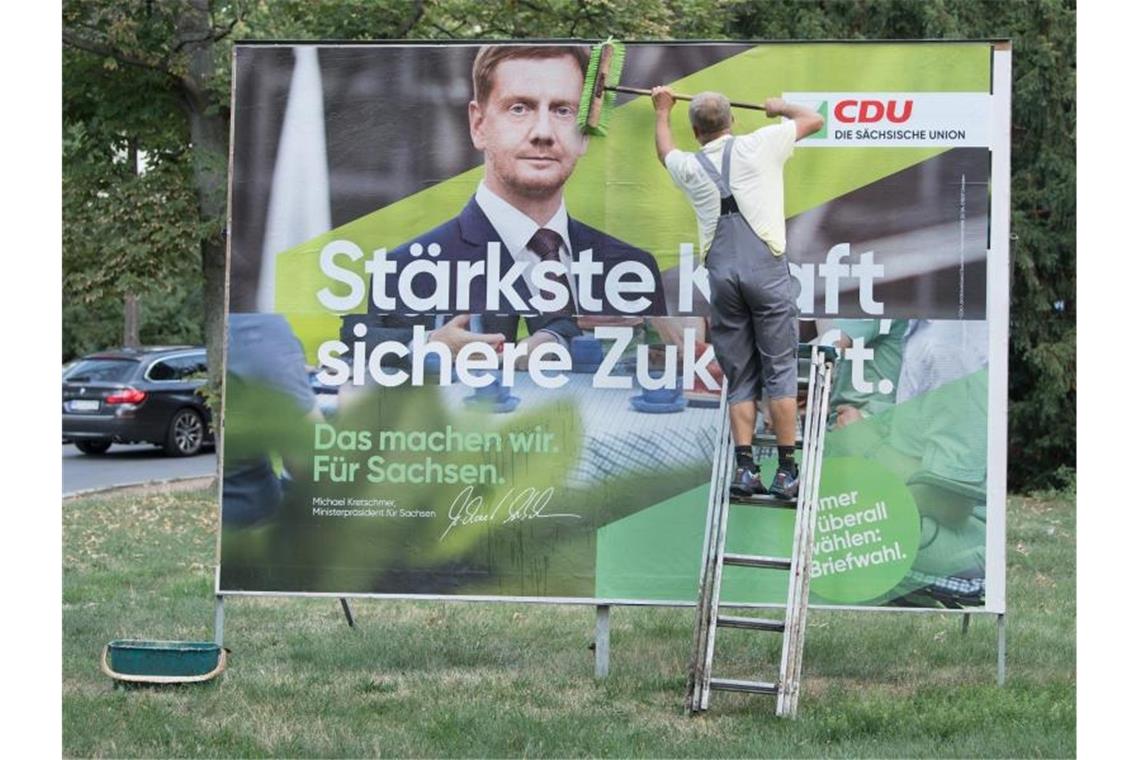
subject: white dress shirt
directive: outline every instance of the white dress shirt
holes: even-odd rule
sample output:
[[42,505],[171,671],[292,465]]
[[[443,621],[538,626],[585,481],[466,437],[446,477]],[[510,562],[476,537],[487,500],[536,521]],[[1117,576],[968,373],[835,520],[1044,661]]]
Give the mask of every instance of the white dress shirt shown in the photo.
[[[529,217],[493,192],[481,181],[475,193],[475,200],[498,234],[503,244],[515,262],[524,263],[524,272],[521,278],[530,289],[530,270],[542,260],[536,252],[526,246],[540,226]],[[567,211],[563,200],[555,214],[543,227],[558,233],[562,242],[558,253],[560,262],[566,267],[567,279],[571,290],[572,308],[577,304],[576,285],[569,269],[571,261]]]

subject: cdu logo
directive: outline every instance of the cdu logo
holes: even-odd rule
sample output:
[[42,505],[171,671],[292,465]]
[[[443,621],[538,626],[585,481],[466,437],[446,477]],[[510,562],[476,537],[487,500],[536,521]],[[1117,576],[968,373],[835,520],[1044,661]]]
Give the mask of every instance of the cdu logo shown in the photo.
[[864,124],[881,122],[885,119],[889,122],[897,124],[905,123],[910,120],[913,113],[914,99],[901,100],[891,99],[887,100],[877,99],[845,99],[838,102],[835,108],[835,116],[838,121],[848,124],[857,123]]

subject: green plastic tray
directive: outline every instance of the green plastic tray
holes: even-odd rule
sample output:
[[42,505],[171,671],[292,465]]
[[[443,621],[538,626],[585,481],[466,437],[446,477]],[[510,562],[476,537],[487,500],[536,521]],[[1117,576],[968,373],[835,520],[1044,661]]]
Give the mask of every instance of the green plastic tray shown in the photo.
[[149,683],[190,683],[210,680],[224,671],[226,664],[226,651],[217,644],[210,642],[115,640],[103,647],[102,669],[105,674],[118,681]]

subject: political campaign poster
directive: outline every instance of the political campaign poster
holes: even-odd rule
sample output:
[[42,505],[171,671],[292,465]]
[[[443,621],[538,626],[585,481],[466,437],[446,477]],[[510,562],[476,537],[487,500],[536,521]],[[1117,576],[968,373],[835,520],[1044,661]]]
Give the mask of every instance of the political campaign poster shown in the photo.
[[[608,106],[604,134],[584,134],[579,117],[591,46],[587,41],[489,44],[240,44],[234,55],[227,334],[218,592],[651,604],[695,601],[717,431],[724,363],[711,344],[708,239],[688,196],[658,149],[656,108],[649,97],[619,92]],[[764,210],[792,284],[801,342],[837,348],[812,565],[812,604],[863,608],[960,608],[1004,612],[1005,403],[1008,305],[1009,49],[1000,42],[814,43],[661,43],[628,44],[619,83],[691,94],[714,91],[761,108],[733,107],[731,131],[742,142],[784,135],[775,160],[749,168],[778,191]],[[732,511],[729,550],[779,556],[791,547],[792,512],[743,507]],[[784,605],[787,573],[728,567],[723,598],[734,605]],[[762,106],[771,97],[818,113],[823,127],[798,139]],[[667,117],[678,155],[701,151],[684,100]],[[763,483],[773,478],[776,450],[762,443],[755,452]],[[761,398],[758,433],[771,422]]]

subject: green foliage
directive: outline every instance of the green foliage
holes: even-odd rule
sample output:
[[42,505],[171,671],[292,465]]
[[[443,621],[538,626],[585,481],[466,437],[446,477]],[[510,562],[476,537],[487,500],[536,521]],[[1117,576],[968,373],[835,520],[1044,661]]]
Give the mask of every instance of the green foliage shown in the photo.
[[199,270],[198,255],[199,228],[197,202],[189,185],[189,173],[184,154],[172,159],[157,159],[146,173],[136,175],[129,156],[108,155],[105,142],[99,143],[80,122],[69,129],[64,143],[63,240],[65,255],[64,302],[91,303],[108,299],[120,300],[124,294],[170,293],[178,284],[192,281]]
[[[131,63],[64,45],[63,233],[63,359],[122,343],[122,300],[129,293],[140,298],[140,339],[145,343],[202,342],[201,241],[209,225],[202,224],[192,177],[188,128],[172,75],[158,69],[162,52],[154,48],[160,26],[174,23],[164,4],[120,8],[110,4],[66,3],[64,9],[64,24],[105,25],[108,41],[128,51]],[[80,21],[79,10],[90,12]]]
[[436,38],[552,38],[557,37],[604,38],[611,35],[622,40],[677,38],[689,36],[705,36],[714,32],[724,2],[689,0],[553,0],[543,3],[516,0],[489,4],[480,0],[439,0],[433,3],[412,32]]
[[384,3],[373,0],[340,0],[334,3],[314,3],[309,0],[278,0],[276,3],[257,3],[243,21],[243,27],[260,39],[367,40],[405,37],[424,13],[425,3],[421,0],[388,0]]
[[[191,277],[183,281],[176,281],[164,292],[147,293],[139,296],[139,337],[142,345],[202,345],[204,340],[202,313],[202,289],[199,279]],[[65,300],[63,304],[62,362],[96,351],[121,345],[123,341],[123,305],[121,300],[104,298],[89,302]]]

